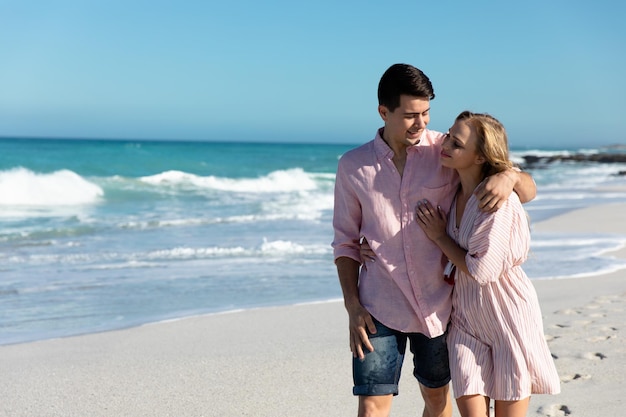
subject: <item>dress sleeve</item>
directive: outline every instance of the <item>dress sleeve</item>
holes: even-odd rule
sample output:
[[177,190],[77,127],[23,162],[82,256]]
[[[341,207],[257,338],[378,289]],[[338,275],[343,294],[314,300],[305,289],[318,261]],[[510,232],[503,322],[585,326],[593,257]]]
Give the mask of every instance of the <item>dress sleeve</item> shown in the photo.
[[466,264],[471,276],[481,285],[497,281],[506,269],[511,267],[511,246],[515,243],[511,242],[513,225],[515,214],[515,206],[509,198],[502,207],[493,213],[481,212],[477,205],[472,206],[472,210],[477,210],[466,257]]

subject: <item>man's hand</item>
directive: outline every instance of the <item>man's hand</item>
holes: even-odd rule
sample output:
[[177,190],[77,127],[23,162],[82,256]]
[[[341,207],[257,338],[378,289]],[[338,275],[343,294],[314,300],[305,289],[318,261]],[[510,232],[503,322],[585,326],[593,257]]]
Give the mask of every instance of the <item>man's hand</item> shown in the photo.
[[350,307],[346,306],[349,316],[350,338],[350,349],[355,358],[363,359],[365,356],[364,348],[371,352],[375,350],[369,340],[368,331],[372,334],[376,334],[376,328],[372,318],[368,311],[360,304]]
[[506,170],[488,177],[475,189],[474,193],[479,201],[479,208],[485,212],[494,212],[500,208],[512,193],[517,182],[517,172],[513,170]]
[[349,337],[350,349],[355,358],[363,359],[365,355],[363,347],[370,351],[373,351],[373,347],[369,341],[368,330],[370,334],[376,333],[376,328],[373,320],[370,314],[362,305],[360,301],[358,284],[360,263],[356,260],[348,257],[338,257],[335,261],[337,267],[339,279],[344,298],[344,305],[349,317]]

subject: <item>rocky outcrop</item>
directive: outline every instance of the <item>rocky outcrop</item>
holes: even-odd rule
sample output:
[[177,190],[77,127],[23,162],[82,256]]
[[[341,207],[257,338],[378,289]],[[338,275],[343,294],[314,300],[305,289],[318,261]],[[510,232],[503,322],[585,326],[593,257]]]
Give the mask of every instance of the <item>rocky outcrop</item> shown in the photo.
[[626,153],[607,153],[585,154],[568,154],[544,156],[528,155],[523,156],[525,166],[530,167],[534,167],[538,165],[543,165],[552,163],[558,161],[588,162],[609,163],[626,163]]

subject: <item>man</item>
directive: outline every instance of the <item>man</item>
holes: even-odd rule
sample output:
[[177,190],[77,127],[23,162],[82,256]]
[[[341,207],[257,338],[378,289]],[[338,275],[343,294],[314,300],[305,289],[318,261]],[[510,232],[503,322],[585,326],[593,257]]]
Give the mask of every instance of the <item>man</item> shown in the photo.
[[[443,260],[441,251],[428,238],[415,221],[415,209],[419,201],[425,200],[448,209],[459,181],[453,170],[441,166],[439,159],[443,134],[426,129],[430,119],[430,101],[435,97],[431,82],[418,68],[404,64],[394,64],[384,73],[378,87],[379,113],[385,124],[373,140],[346,153],[339,162],[335,190],[334,226],[335,232],[333,244],[335,261],[349,319],[350,335],[350,348],[353,354],[354,395],[359,395],[358,416],[389,416],[393,395],[398,395],[398,385],[407,339],[414,357],[414,374],[419,383],[425,404],[423,417],[452,416],[452,407],[448,387],[449,377],[448,356],[445,337],[451,309],[451,287],[443,279]],[[476,192],[484,210],[495,210],[515,190],[523,201],[530,201],[536,193],[535,183],[528,174],[510,170],[492,177]],[[359,245],[362,239],[366,239],[377,260],[361,268]]]

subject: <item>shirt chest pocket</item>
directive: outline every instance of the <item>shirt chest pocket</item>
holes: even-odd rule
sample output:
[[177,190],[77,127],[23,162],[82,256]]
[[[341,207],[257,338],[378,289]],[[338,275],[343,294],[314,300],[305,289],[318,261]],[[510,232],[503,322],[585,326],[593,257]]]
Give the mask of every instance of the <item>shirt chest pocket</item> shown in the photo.
[[416,208],[418,201],[427,200],[435,207],[440,206],[448,214],[450,207],[456,188],[456,184],[447,183],[443,185],[432,187],[421,187],[413,197],[412,202]]

